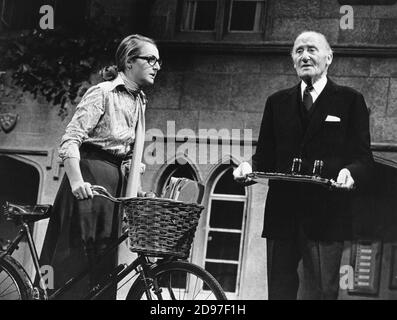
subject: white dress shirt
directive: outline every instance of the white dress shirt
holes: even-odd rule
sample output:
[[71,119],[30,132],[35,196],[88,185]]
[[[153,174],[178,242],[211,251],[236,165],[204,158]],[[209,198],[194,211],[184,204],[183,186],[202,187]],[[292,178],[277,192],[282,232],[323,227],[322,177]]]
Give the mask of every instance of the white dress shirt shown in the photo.
[[[326,75],[324,75],[314,83],[312,85],[314,89],[311,91],[310,92],[311,95],[314,103],[325,87],[327,82],[327,78]],[[307,85],[302,79],[301,84],[301,96],[303,100],[303,93],[307,86]]]

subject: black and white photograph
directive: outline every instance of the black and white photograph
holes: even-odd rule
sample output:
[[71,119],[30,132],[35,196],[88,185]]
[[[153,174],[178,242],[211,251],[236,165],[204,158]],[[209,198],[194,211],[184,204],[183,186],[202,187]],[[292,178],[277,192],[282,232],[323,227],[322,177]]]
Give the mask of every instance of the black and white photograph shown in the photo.
[[[0,0],[0,300],[155,300],[149,304],[141,302],[144,317],[197,318],[210,315],[226,318],[250,315],[251,300],[397,300],[397,0]],[[166,304],[157,300],[186,300]]]

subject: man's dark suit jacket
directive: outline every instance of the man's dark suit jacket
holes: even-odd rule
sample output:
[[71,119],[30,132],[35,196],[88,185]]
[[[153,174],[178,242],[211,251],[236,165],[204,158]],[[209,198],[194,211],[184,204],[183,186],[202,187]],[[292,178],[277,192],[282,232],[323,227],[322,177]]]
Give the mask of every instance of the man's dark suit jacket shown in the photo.
[[[290,173],[293,157],[302,158],[302,173],[307,174],[311,173],[314,160],[322,160],[324,164],[322,177],[336,179],[341,168],[349,169],[357,187],[363,184],[370,176],[373,160],[370,148],[369,115],[363,96],[352,88],[337,85],[329,79],[325,87],[310,110],[310,117],[306,129],[302,116],[302,103],[300,83],[292,88],[280,91],[270,96],[267,100],[261,125],[257,148],[252,160],[253,171]],[[350,199],[352,192],[344,191],[331,191],[319,185],[293,182],[269,181],[269,189],[266,202],[263,237],[278,239],[289,239],[296,235],[298,225],[302,226],[307,236],[314,240],[345,240],[350,238],[352,231],[352,224]],[[340,118],[340,122],[325,122],[328,115]]]

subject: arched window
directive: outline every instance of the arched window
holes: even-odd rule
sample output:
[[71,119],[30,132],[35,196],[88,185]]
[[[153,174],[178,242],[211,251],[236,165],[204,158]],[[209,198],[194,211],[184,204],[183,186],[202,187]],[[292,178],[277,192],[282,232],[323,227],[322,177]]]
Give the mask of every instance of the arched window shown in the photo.
[[[0,209],[4,205],[6,201],[22,204],[27,204],[31,205],[36,204],[38,194],[40,179],[39,173],[36,168],[26,163],[7,156],[0,156]],[[4,243],[8,240],[14,239],[18,233],[19,228],[14,225],[14,223],[5,220],[4,216],[0,214],[0,246],[5,244]]]
[[232,173],[234,167],[227,165],[223,165],[218,169],[218,174],[215,179],[209,196],[207,222],[206,223],[206,240],[204,261],[205,267],[220,283],[226,292],[238,294],[243,250],[247,197],[245,188],[234,181]]
[[196,181],[198,181],[197,177],[195,172],[189,163],[186,163],[182,165],[177,163],[176,164],[172,164],[167,167],[164,172],[160,178],[157,188],[157,194],[160,195],[163,193],[165,187],[168,183],[171,178],[171,177],[182,178],[187,178]]

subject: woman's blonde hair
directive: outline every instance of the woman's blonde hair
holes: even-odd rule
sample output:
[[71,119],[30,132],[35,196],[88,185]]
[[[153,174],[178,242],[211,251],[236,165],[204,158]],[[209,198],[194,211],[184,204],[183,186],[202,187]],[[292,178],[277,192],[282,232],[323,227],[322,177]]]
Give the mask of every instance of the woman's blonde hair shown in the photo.
[[116,65],[107,66],[100,70],[100,73],[104,80],[111,80],[115,79],[120,71],[123,72],[127,68],[127,64],[130,60],[132,58],[139,56],[141,48],[144,43],[150,43],[156,45],[155,41],[152,39],[138,34],[134,34],[128,36],[122,40],[118,47],[115,55]]

